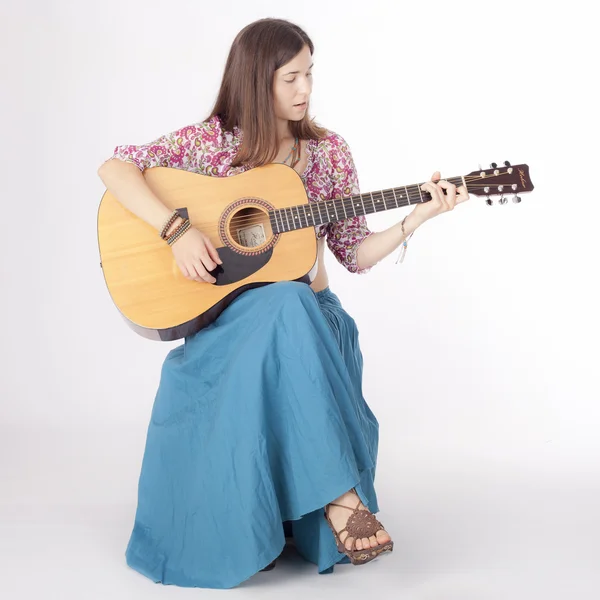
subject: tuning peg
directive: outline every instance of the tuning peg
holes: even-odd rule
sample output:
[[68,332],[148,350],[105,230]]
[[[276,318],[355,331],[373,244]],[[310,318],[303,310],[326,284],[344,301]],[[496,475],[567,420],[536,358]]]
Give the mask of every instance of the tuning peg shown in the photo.
[[497,167],[497,163],[494,162],[490,164],[490,168],[496,169]]
[[500,204],[503,205],[507,204],[508,200],[507,198],[506,198],[502,195],[499,201]]
[[486,203],[488,206],[492,206],[493,204],[493,199],[488,196],[487,195]]
[[504,165],[507,167],[511,166],[510,162],[508,161],[504,161]]
[[512,199],[513,203],[519,203],[521,202],[521,198],[517,195],[515,194]]

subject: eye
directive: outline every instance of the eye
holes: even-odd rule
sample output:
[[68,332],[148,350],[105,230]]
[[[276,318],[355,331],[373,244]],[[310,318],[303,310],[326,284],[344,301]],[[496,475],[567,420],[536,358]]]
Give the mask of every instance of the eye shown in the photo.
[[[295,78],[291,80],[283,80],[287,83],[292,83],[297,79]],[[310,73],[307,73],[307,77],[312,77],[312,72],[308,72]]]

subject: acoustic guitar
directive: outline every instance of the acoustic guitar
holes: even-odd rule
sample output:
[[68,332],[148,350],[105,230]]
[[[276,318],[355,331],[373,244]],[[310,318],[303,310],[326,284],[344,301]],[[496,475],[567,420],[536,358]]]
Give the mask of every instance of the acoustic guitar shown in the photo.
[[[101,265],[110,296],[127,323],[139,334],[150,339],[170,341],[188,336],[211,324],[231,302],[246,290],[284,280],[311,283],[316,276],[317,254],[316,226],[352,217],[385,211],[431,200],[431,195],[420,190],[421,184],[408,185],[326,201],[309,202],[301,178],[293,168],[282,164],[268,164],[231,177],[213,177],[167,167],[153,167],[143,171],[147,184],[167,207],[190,219],[191,224],[209,237],[224,263],[210,273],[217,279],[213,284],[189,280],[183,276],[174,259],[171,247],[162,240],[155,229],[122,206],[108,190],[102,195],[98,213],[98,237]],[[505,194],[514,193],[513,202],[520,203],[519,193],[533,191],[527,164],[512,166],[507,160],[501,168],[492,162],[491,168],[445,179],[457,186],[465,185],[470,195],[487,196],[487,204],[494,204],[491,196],[500,195],[499,204],[507,204]]]

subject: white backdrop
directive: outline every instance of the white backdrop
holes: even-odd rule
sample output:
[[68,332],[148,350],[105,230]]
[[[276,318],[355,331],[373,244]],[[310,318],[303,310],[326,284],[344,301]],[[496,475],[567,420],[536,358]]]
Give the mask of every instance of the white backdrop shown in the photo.
[[[595,178],[599,152],[597,61],[600,49],[587,2],[570,2],[559,13],[534,2],[434,2],[402,3],[345,1],[286,3],[271,0],[218,4],[188,1],[2,2],[0,25],[2,52],[2,301],[0,553],[10,597],[76,598],[175,596],[177,589],[154,585],[124,565],[124,550],[131,529],[145,434],[164,356],[177,343],[148,342],[128,329],[110,300],[100,269],[96,233],[97,208],[104,188],[95,171],[117,144],[147,142],[170,130],[204,119],[214,102],[229,47],[237,31],[253,20],[268,16],[287,18],[304,27],[315,43],[312,112],[320,123],[344,136],[352,149],[363,192],[428,180],[436,169],[447,178],[506,161],[528,164],[535,189],[520,205],[490,206],[476,197],[416,231],[403,264],[394,265],[395,253],[364,276],[350,275],[328,254],[331,286],[358,323],[365,362],[364,394],[382,426],[377,480],[382,520],[396,541],[395,553],[361,569],[341,568],[327,578],[290,556],[289,564],[258,577],[232,595],[309,595],[403,593],[405,598],[597,598],[600,593],[600,465],[598,237],[599,197]],[[368,217],[371,228],[378,231],[402,219],[406,209]]]

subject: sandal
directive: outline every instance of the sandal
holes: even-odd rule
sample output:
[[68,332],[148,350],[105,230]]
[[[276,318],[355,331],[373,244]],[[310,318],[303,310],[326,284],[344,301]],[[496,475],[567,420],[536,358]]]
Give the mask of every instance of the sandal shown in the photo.
[[[344,529],[336,531],[327,513],[327,507],[325,510],[325,517],[334,535],[337,545],[338,551],[347,555],[350,559],[351,563],[355,565],[364,564],[372,560],[384,552],[393,551],[393,541],[387,542],[368,549],[360,550],[356,549],[356,540],[371,537],[384,528],[382,524],[376,519],[374,515],[367,510],[358,510],[361,503],[360,497],[357,506],[353,509],[350,507],[334,503],[329,503],[329,505],[341,507],[352,511]],[[339,537],[344,531],[348,531],[348,536],[353,538],[352,548],[349,551],[342,542]],[[356,493],[356,489],[352,490]]]
[[276,559],[275,559],[266,567],[262,569],[261,568],[261,572],[266,572],[271,570],[275,568],[276,564]]

